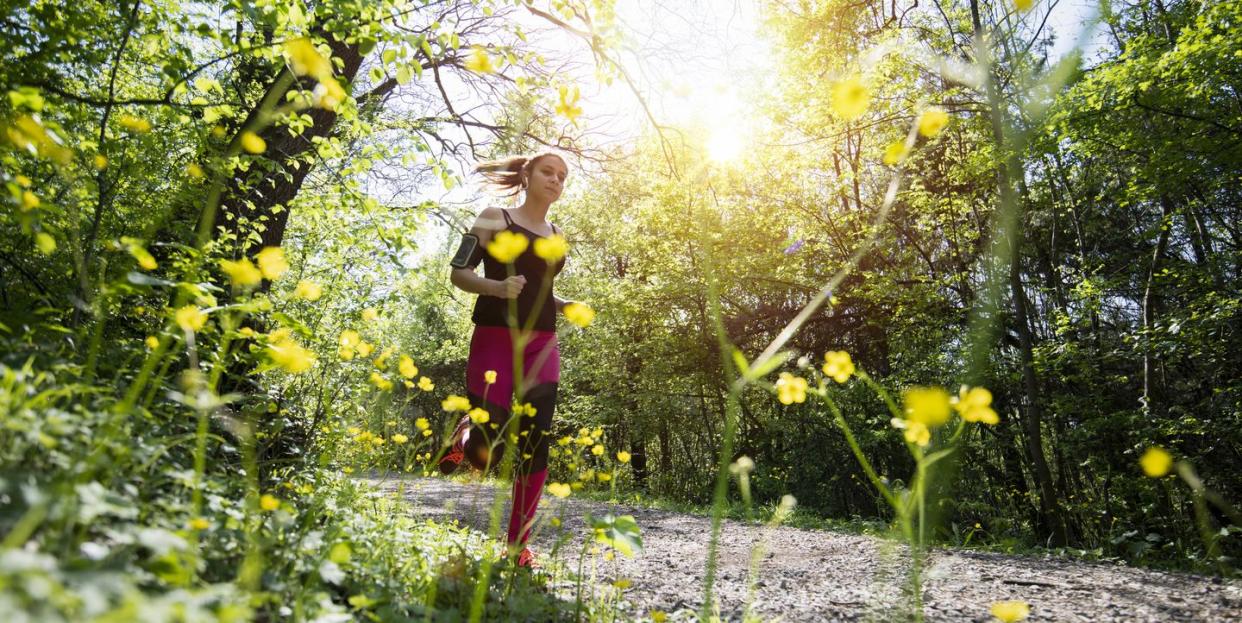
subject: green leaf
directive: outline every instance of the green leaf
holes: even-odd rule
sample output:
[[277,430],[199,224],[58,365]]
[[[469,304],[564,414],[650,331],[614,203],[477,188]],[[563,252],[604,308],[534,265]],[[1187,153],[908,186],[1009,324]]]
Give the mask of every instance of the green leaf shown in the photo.
[[643,548],[640,529],[634,517],[629,515],[616,516],[609,514],[597,520],[588,514],[585,519],[594,532],[595,541],[609,546],[627,557],[631,557],[636,553],[641,552]]

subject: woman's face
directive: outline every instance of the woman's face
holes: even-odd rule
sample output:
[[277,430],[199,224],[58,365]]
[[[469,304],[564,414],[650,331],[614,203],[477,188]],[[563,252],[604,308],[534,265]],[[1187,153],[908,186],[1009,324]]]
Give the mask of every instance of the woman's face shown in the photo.
[[538,199],[545,200],[549,203],[556,201],[560,196],[568,173],[566,164],[559,157],[551,156],[543,156],[534,162],[528,174],[527,183],[527,193]]

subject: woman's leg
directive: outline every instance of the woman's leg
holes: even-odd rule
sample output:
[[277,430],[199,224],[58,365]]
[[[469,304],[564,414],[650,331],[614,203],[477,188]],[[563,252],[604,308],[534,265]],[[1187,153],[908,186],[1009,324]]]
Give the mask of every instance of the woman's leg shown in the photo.
[[526,401],[534,410],[534,415],[527,412],[514,416],[520,418],[518,429],[519,441],[517,447],[521,453],[514,478],[513,499],[508,530],[508,540],[510,544],[524,545],[529,535],[546,479],[551,422],[557,398],[558,383],[544,383],[534,387],[526,395]]
[[540,332],[533,335],[523,354],[525,372],[522,386],[530,388],[520,394],[519,402],[532,406],[534,413],[523,412],[518,423],[518,467],[514,478],[513,499],[507,541],[514,546],[524,545],[532,527],[546,478],[551,425],[557,400],[559,377],[559,354],[555,334],[551,332]]

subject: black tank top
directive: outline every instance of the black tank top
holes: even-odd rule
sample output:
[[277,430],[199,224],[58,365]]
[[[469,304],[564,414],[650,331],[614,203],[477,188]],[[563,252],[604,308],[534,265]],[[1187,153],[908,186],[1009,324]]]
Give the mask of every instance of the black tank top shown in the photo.
[[[516,301],[516,317],[511,313],[511,300],[487,295],[479,295],[471,318],[476,325],[525,328],[533,313],[537,315],[532,328],[536,330],[556,331],[556,311],[553,296],[553,279],[563,269],[565,262],[564,257],[549,269],[548,264],[534,253],[534,240],[543,237],[515,223],[507,210],[500,209],[506,222],[506,230],[525,235],[532,242],[514,262],[514,274],[525,276],[526,282]],[[509,275],[509,268],[484,251],[483,255],[484,275],[488,280],[504,281]]]

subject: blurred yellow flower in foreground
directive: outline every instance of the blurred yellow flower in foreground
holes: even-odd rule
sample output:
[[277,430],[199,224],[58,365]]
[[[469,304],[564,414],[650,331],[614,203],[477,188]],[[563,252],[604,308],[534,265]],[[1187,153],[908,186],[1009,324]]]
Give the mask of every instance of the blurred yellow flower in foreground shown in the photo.
[[930,441],[930,429],[923,423],[918,421],[895,418],[891,418],[891,425],[895,428],[903,430],[903,435],[906,441],[921,447],[928,445]]
[[990,425],[998,424],[999,418],[992,406],[992,395],[990,391],[981,387],[968,388],[964,384],[959,391],[959,396],[953,399],[953,406],[966,422],[979,422]]
[[262,249],[256,256],[258,266],[264,277],[270,280],[274,280],[278,278],[288,270],[289,266],[284,256],[282,248],[269,246]]
[[568,497],[571,493],[571,489],[570,485],[563,483],[551,483],[547,488],[550,493],[559,498],[563,498]]
[[822,372],[836,382],[842,384],[848,381],[855,371],[855,367],[848,352],[842,351],[827,351],[824,356],[825,363],[822,367]]
[[561,85],[558,89],[558,103],[555,107],[555,113],[563,116],[576,126],[577,124],[577,117],[581,115],[582,109],[578,104],[580,93],[578,86],[569,87]]
[[529,241],[527,237],[520,233],[505,230],[495,234],[487,246],[487,251],[498,261],[504,264],[510,264],[529,247]]
[[412,379],[418,375],[419,369],[408,355],[402,355],[399,361],[398,368],[399,373],[404,377],[408,379]]
[[936,107],[931,107],[924,111],[920,116],[918,120],[918,129],[919,133],[926,137],[932,137],[936,135],[946,126],[949,121],[949,116],[947,112],[940,108]]
[[944,425],[949,420],[951,405],[948,393],[940,387],[915,387],[903,391],[903,401],[906,419],[932,428]]
[[890,166],[898,164],[905,160],[909,153],[909,150],[904,141],[895,141],[887,146],[882,159],[883,163]]
[[992,615],[1004,623],[1014,623],[1022,620],[1028,617],[1031,609],[1025,601],[1004,601],[993,603],[990,610]]
[[477,407],[470,410],[468,415],[471,421],[475,424],[483,424],[489,422],[490,416],[486,410]]
[[240,140],[240,144],[243,150],[251,154],[261,154],[266,151],[267,146],[265,140],[253,132],[246,131],[241,134]]
[[858,76],[852,76],[836,82],[831,89],[830,99],[832,111],[844,121],[851,121],[861,116],[867,109],[870,103],[871,95],[870,90]]
[[470,401],[466,397],[455,395],[449,395],[441,402],[443,410],[452,412],[453,411],[467,411],[471,408]]
[[262,281],[262,272],[248,259],[234,260],[220,260],[220,265],[222,269],[228,276],[230,280],[235,286],[242,287],[249,287],[257,285]]
[[135,116],[127,114],[120,114],[117,119],[120,124],[129,131],[136,133],[148,133],[152,128],[151,123],[145,119]]
[[473,72],[483,74],[494,73],[497,69],[495,64],[483,46],[477,45],[473,47],[470,55],[464,63],[465,68]]
[[175,321],[184,331],[195,332],[201,330],[205,323],[207,316],[197,307],[193,305],[186,305],[176,310],[175,315]]
[[1158,446],[1154,446],[1148,448],[1140,459],[1140,465],[1147,476],[1155,478],[1163,477],[1169,473],[1173,463],[1173,459],[1169,452]]
[[199,531],[204,530],[210,527],[210,522],[206,519],[201,517],[197,517],[189,521],[188,526],[191,530]]
[[557,233],[553,235],[535,239],[534,244],[534,251],[537,256],[549,263],[555,263],[562,259],[568,252],[568,244],[565,238]]
[[497,379],[497,372],[494,370],[487,370],[484,374],[484,379],[486,384],[492,384],[496,383]]
[[428,392],[432,391],[435,386],[431,379],[425,376],[420,377],[418,384],[418,388],[423,391]]
[[582,328],[588,327],[593,321],[596,315],[594,310],[587,305],[582,303],[574,302],[566,304],[563,308],[563,313],[570,322]]
[[316,362],[313,353],[294,340],[289,329],[283,328],[271,333],[268,348],[268,353],[272,361],[288,372],[296,374],[309,370]]
[[300,280],[296,286],[293,294],[297,298],[313,302],[321,298],[323,291],[321,286],[313,281],[305,280]]
[[803,403],[806,399],[806,392],[808,385],[806,379],[795,376],[787,372],[782,372],[775,384],[778,395],[778,399],[782,404],[789,405],[795,403]]

